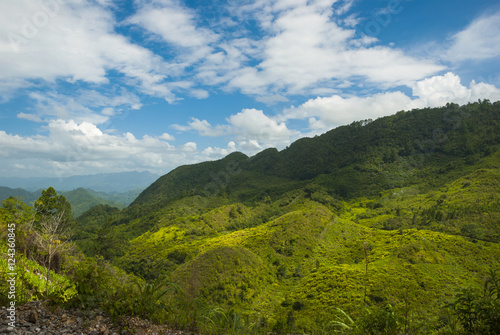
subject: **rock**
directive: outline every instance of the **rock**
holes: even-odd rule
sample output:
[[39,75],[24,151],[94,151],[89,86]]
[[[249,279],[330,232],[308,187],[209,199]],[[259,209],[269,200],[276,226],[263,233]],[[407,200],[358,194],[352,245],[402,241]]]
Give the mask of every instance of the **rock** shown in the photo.
[[55,335],[87,335],[91,334],[110,335],[127,335],[131,334],[142,335],[151,334],[174,335],[186,335],[187,333],[180,331],[174,331],[164,325],[156,325],[147,320],[140,319],[135,317],[124,317],[118,320],[117,324],[102,312],[96,309],[91,311],[74,309],[70,310],[66,310],[59,308],[48,307],[46,303],[41,301],[36,301],[17,306],[17,327],[10,327],[6,321],[8,313],[5,307],[0,307],[0,334],[10,334],[23,335],[32,334]]
[[27,314],[25,320],[30,323],[35,324],[37,322],[38,318],[38,314],[36,310],[30,310]]

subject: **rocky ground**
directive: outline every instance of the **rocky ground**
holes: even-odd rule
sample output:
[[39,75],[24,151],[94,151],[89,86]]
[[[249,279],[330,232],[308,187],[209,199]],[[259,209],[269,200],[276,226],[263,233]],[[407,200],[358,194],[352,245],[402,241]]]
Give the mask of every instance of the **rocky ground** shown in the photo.
[[186,335],[189,333],[173,330],[163,325],[156,325],[148,321],[132,317],[123,319],[116,324],[108,317],[104,315],[98,310],[89,311],[73,310],[65,310],[48,306],[43,302],[38,301],[28,303],[20,306],[16,306],[16,320],[15,327],[9,327],[8,311],[5,306],[0,308],[0,334],[20,334],[67,335],[121,335],[136,334],[140,335],[147,334],[170,335]]

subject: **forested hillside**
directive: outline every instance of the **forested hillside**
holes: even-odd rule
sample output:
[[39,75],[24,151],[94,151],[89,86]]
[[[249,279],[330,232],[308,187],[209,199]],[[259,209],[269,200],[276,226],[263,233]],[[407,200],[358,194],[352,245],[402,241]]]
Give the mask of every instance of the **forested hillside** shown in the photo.
[[[68,256],[67,272],[77,292],[67,303],[91,308],[99,305],[112,315],[134,314],[207,334],[298,334],[496,334],[500,329],[500,302],[498,298],[500,265],[500,102],[485,101],[461,106],[450,104],[441,108],[414,110],[375,120],[360,121],[334,129],[320,136],[298,140],[283,151],[268,149],[252,157],[235,152],[221,160],[180,167],[158,179],[128,207],[122,210],[103,205],[96,206],[76,219],[74,241],[87,256]],[[111,280],[114,286],[110,293],[107,282]]]

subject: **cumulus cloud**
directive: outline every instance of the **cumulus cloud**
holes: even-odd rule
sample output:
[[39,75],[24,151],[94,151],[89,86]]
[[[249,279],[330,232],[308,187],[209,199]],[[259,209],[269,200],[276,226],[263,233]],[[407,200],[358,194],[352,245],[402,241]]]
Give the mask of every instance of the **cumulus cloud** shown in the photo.
[[[196,131],[200,135],[214,137],[228,136],[237,141],[241,149],[250,154],[267,147],[283,147],[289,144],[291,140],[296,139],[300,133],[288,128],[285,122],[278,122],[272,118],[264,114],[263,110],[251,109],[243,109],[241,112],[231,115],[226,119],[227,124],[213,126],[206,120],[201,120],[194,118],[189,122],[187,126],[179,125],[173,125],[174,129],[184,132],[187,131]],[[235,142],[231,141],[231,142],[235,150]]]
[[362,97],[357,96],[345,97],[338,95],[333,95],[329,97],[320,97],[309,100],[297,107],[292,107],[284,110],[276,119],[282,121],[297,119],[308,120],[310,130],[314,133],[319,133],[338,126],[350,123],[354,121],[371,118],[372,119],[393,114],[401,110],[410,110],[415,108],[434,107],[442,106],[449,102],[464,104],[482,99],[488,99],[492,101],[500,101],[500,89],[490,84],[471,82],[468,88],[461,84],[460,77],[452,73],[447,73],[442,76],[436,76],[416,82],[412,87],[413,98],[400,91],[380,93]]
[[168,141],[174,141],[175,139],[175,137],[167,133],[163,133],[163,134],[158,137],[158,138]]
[[363,119],[375,119],[379,117],[392,114],[399,110],[406,110],[424,106],[419,102],[413,100],[402,92],[389,92],[387,93],[381,93],[366,97],[343,97],[336,95],[311,99],[299,106],[286,109],[278,118],[282,120],[297,119],[301,119],[308,120],[310,129],[319,133],[326,130],[355,121]]
[[[354,1],[337,2],[333,0],[315,1],[256,1],[253,5],[241,6],[237,12],[241,15],[250,15],[260,23],[260,27],[265,33],[259,43],[260,47],[256,53],[249,58],[259,63],[256,67],[242,62],[240,67],[222,75],[230,80],[226,83],[229,88],[238,89],[245,93],[260,96],[269,96],[269,92],[282,95],[298,94],[305,95],[326,86],[332,89],[348,80],[359,81],[361,77],[374,85],[382,85],[386,88],[409,84],[446,69],[432,60],[415,58],[395,48],[376,45],[377,39],[365,36],[358,37],[353,28],[339,26],[340,17],[349,11]],[[357,21],[350,19],[350,27],[356,26]]]
[[230,141],[227,145],[227,147],[225,148],[213,147],[208,147],[203,150],[203,155],[205,155],[208,157],[215,159],[226,156],[232,152],[236,151],[236,144],[234,141]]
[[[342,96],[338,94],[310,99],[298,106],[283,109],[281,113],[272,117],[267,115],[261,110],[248,108],[227,118],[227,124],[213,126],[206,120],[193,119],[187,126],[176,125],[176,129],[180,131],[196,131],[203,136],[228,136],[237,142],[239,148],[249,155],[269,147],[283,148],[294,140],[302,136],[319,134],[333,128],[359,120],[372,119],[394,114],[398,111],[418,108],[442,106],[449,102],[464,104],[482,99],[488,99],[494,101],[500,100],[500,89],[490,84],[471,82],[468,88],[462,84],[459,76],[450,72],[440,76],[436,76],[418,81],[410,86],[413,92],[412,97],[401,91],[386,92],[363,96]],[[286,124],[291,120],[303,120],[308,122],[308,130],[302,131],[291,129]]]
[[26,176],[30,176],[36,171],[37,175],[56,176],[123,171],[146,170],[156,173],[163,174],[180,165],[195,163],[201,161],[221,158],[236,149],[234,142],[230,142],[226,148],[212,147],[200,150],[195,142],[189,142],[182,144],[177,147],[167,142],[175,140],[172,136],[165,133],[156,137],[146,135],[141,138],[137,138],[130,132],[117,135],[107,134],[96,125],[86,121],[79,123],[72,120],[52,120],[44,129],[44,133],[32,136],[21,136],[0,131],[0,155],[2,159],[1,174],[7,176],[22,173]]
[[451,39],[451,45],[448,50],[444,54],[445,59],[453,61],[476,60],[481,60],[488,59],[500,56],[500,10],[492,14],[483,16],[475,20],[465,29],[455,34]]
[[430,107],[435,107],[444,105],[449,102],[464,104],[482,99],[488,99],[492,101],[496,101],[500,100],[500,90],[491,84],[471,82],[468,88],[462,85],[460,77],[450,72],[442,76],[437,76],[417,82],[413,87],[413,95],[418,96],[423,105]]
[[178,65],[166,63],[163,59],[144,47],[132,43],[125,37],[114,32],[116,22],[110,8],[92,2],[82,1],[39,1],[19,0],[0,3],[0,19],[2,23],[0,29],[0,80],[18,84],[18,88],[25,86],[26,81],[37,80],[52,82],[58,79],[65,79],[71,82],[79,81],[102,85],[109,83],[108,71],[115,71],[134,83],[146,93],[173,101],[175,96],[172,90],[176,89],[175,84],[166,82],[167,75],[179,72]]
[[251,109],[243,109],[241,112],[230,116],[228,120],[233,129],[233,132],[244,138],[258,139],[262,141],[271,141],[276,142],[284,140],[288,142],[295,133],[288,128],[284,122],[279,123],[264,114],[263,110]]

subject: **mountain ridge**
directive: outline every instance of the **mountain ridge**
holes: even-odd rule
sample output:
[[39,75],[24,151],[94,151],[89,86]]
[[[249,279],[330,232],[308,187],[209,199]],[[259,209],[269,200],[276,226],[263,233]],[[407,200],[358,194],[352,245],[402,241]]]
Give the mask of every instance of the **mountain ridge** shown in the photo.
[[29,191],[35,191],[52,187],[61,191],[70,191],[79,188],[88,188],[96,191],[109,192],[107,193],[116,192],[123,193],[138,188],[144,188],[148,186],[159,177],[159,176],[146,171],[142,172],[132,171],[133,172],[104,173],[89,175],[78,175],[58,178],[56,177],[50,178],[34,177],[30,178],[10,177],[0,177],[0,186],[15,188],[22,188]]
[[[241,183],[253,179],[273,177],[282,179],[284,183],[318,182],[345,198],[362,195],[367,187],[374,190],[370,183],[378,186],[376,191],[410,184],[420,177],[420,164],[417,160],[435,160],[440,169],[458,169],[448,164],[456,158],[475,160],[474,155],[478,156],[491,152],[500,141],[500,126],[497,122],[499,102],[492,103],[486,102],[460,106],[452,104],[439,108],[398,112],[394,115],[380,118],[374,121],[370,120],[354,122],[349,125],[338,127],[316,137],[299,139],[283,150],[267,149],[251,157],[236,152],[216,161],[181,166],[162,176],[143,191],[131,206],[150,201],[166,201],[187,194],[209,195],[223,189],[244,199],[252,196],[241,189]],[[472,128],[484,128],[479,137],[470,136]],[[271,184],[254,191],[265,192],[269,187],[280,186]]]

